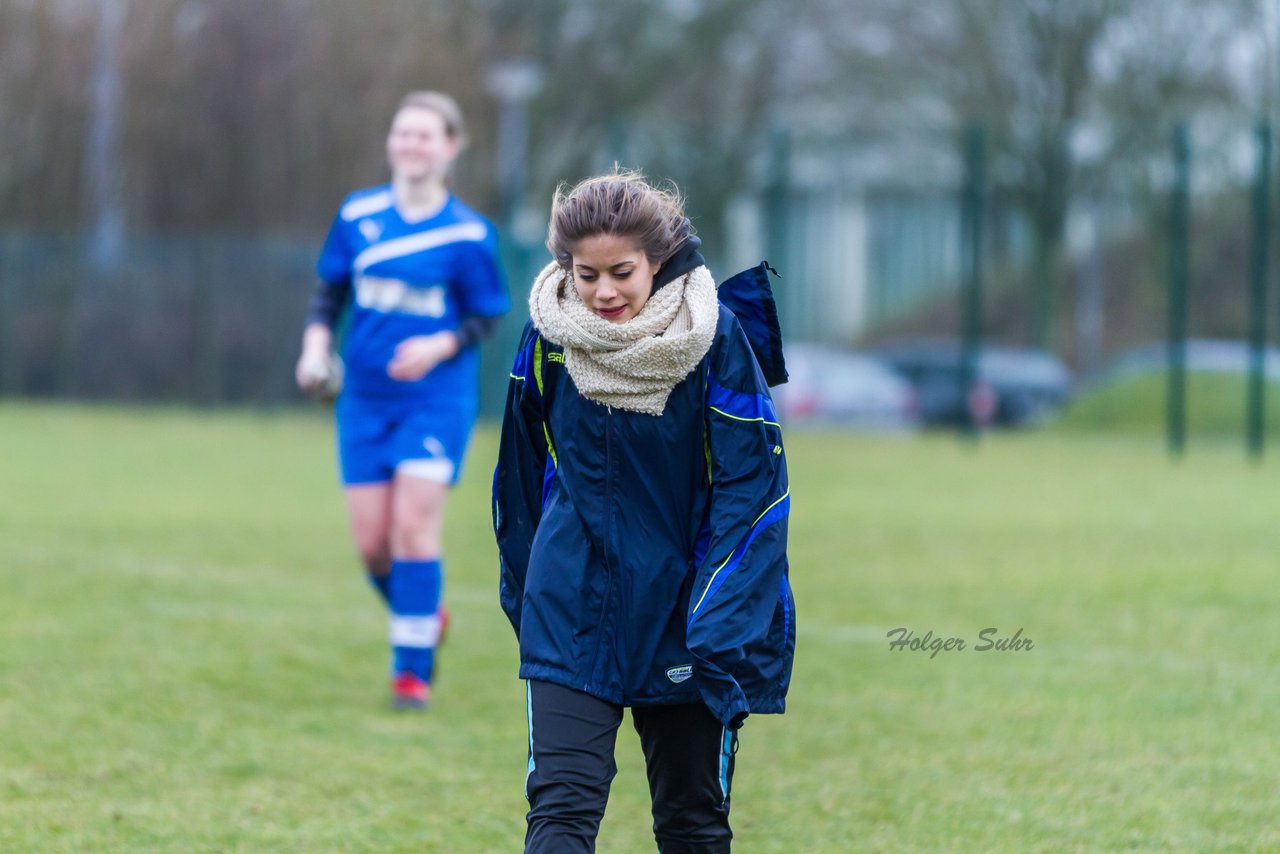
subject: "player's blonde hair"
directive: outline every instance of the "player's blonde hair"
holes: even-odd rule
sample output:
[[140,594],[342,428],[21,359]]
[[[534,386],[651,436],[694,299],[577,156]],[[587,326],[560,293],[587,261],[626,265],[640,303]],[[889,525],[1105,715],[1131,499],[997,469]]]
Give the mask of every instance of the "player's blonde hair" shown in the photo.
[[465,148],[468,140],[463,115],[455,99],[442,92],[426,90],[409,92],[401,101],[396,112],[411,108],[429,110],[439,114],[444,121],[446,133],[449,138],[458,142],[460,148]]

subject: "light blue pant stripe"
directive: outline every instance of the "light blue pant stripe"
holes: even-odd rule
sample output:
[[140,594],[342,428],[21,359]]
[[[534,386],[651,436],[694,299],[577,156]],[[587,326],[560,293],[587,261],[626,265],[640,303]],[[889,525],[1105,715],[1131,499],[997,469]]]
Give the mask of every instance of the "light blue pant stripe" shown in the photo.
[[722,742],[720,760],[720,774],[719,776],[723,799],[727,800],[729,796],[729,785],[728,776],[730,759],[732,754],[732,744],[733,732],[726,727],[722,731]]
[[526,680],[526,695],[527,717],[529,740],[529,753],[525,783],[525,792],[526,800],[529,800],[528,784],[529,778],[535,769],[535,763],[533,751],[533,727],[532,704],[530,681]]

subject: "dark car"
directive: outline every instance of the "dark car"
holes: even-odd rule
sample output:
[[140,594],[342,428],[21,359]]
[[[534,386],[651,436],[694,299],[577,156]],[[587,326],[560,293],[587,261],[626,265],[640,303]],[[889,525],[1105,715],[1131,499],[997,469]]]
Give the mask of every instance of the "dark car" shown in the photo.
[[1071,398],[1073,382],[1070,372],[1056,356],[1044,350],[995,346],[983,346],[979,354],[976,380],[966,392],[960,388],[961,352],[959,344],[955,339],[918,339],[887,344],[874,353],[910,382],[916,390],[921,419],[928,426],[964,424],[970,418],[978,425],[1024,426],[1040,421],[1059,409]]

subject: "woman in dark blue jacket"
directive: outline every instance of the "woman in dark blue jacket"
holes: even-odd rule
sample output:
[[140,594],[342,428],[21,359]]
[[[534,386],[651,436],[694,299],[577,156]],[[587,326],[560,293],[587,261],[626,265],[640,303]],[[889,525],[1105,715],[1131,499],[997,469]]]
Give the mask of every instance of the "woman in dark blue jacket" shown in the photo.
[[616,173],[584,182],[555,199],[547,244],[555,259],[538,277],[530,296],[531,317],[513,367],[494,487],[494,521],[501,557],[501,602],[520,640],[520,676],[527,680],[530,725],[527,851],[591,851],[615,770],[612,750],[623,707],[630,707],[644,750],[653,804],[655,836],[662,852],[729,850],[729,796],[737,731],[748,713],[782,713],[791,670],[795,625],[785,550],[790,496],[779,425],[759,366],[736,317],[722,306],[675,193],[652,188],[634,173]]

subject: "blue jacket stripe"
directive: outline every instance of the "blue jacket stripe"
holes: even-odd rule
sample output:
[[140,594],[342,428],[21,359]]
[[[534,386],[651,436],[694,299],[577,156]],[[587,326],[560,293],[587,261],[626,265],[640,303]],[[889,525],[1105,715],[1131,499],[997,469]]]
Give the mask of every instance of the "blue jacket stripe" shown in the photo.
[[719,384],[713,373],[708,379],[708,396],[707,401],[709,408],[721,414],[734,419],[748,421],[762,421],[768,424],[778,425],[778,419],[771,400],[767,395],[757,393],[751,394],[735,391]]
[[515,358],[511,373],[516,376],[522,379],[526,376],[528,368],[528,351],[527,348],[518,351]]
[[549,454],[548,455],[544,471],[542,487],[542,505],[544,508],[550,495],[552,486],[557,470],[556,460]]
[[791,614],[791,610],[787,587],[788,582],[785,573],[780,583],[780,589],[779,594],[783,604],[784,612],[783,634],[784,638],[788,636],[790,631]]
[[719,588],[740,563],[746,551],[757,536],[765,529],[788,515],[790,502],[789,491],[766,510],[755,522],[744,539],[733,551],[729,557],[713,574],[706,588],[692,610],[688,624],[692,624],[702,606]]
[[[537,363],[541,356],[541,338],[535,336],[533,340],[517,353],[510,374],[510,379],[525,382],[527,392],[532,393],[536,401],[541,402],[543,389],[542,385],[541,365]],[[528,382],[532,378],[535,382]]]

